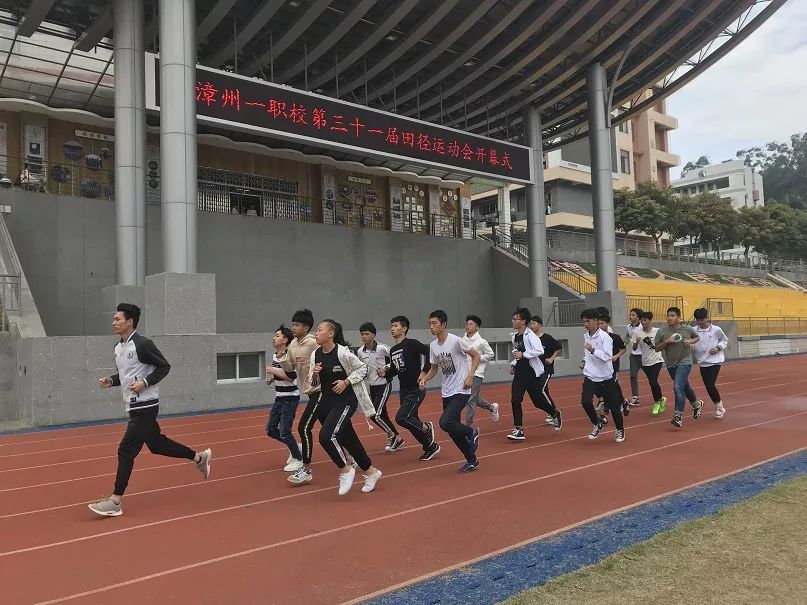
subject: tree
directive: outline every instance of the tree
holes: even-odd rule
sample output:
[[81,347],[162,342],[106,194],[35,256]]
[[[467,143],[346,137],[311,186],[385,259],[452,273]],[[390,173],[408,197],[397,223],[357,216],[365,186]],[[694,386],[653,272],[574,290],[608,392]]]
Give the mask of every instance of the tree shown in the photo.
[[654,240],[657,254],[661,252],[661,238],[666,234],[673,234],[678,230],[681,222],[681,200],[669,189],[660,189],[656,183],[650,182],[638,183],[634,191],[624,189],[615,193],[615,222],[617,229],[627,234],[632,231],[644,233]]
[[772,199],[794,208],[807,209],[807,133],[798,133],[791,135],[789,143],[769,142],[763,147],[754,147],[736,152],[736,157],[743,158],[746,165],[760,171],[764,181],[764,187],[767,199]]
[[781,256],[792,258],[797,257],[804,248],[805,234],[807,234],[807,217],[805,212],[793,209],[785,205],[772,201],[764,207],[744,207],[740,209],[737,233],[737,240],[743,247],[747,259],[751,248],[759,253],[770,257]]
[[703,246],[714,245],[718,250],[734,243],[738,236],[739,215],[733,208],[730,201],[723,199],[717,193],[706,191],[698,194],[684,201],[685,207],[684,221],[682,223],[688,233],[675,235],[685,236],[690,235],[696,244]]
[[700,156],[694,163],[690,161],[686,163],[682,169],[681,174],[682,179],[689,172],[693,170],[707,166],[711,163],[708,156]]

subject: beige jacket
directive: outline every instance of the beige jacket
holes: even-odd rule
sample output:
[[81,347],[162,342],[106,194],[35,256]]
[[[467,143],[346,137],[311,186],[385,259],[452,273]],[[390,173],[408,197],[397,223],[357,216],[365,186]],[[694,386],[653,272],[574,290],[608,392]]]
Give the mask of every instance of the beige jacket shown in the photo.
[[319,388],[312,388],[311,384],[310,361],[313,353],[318,347],[314,335],[308,334],[299,342],[295,337],[288,347],[288,351],[291,364],[298,375],[298,382],[301,392],[305,394],[310,394],[319,390]]

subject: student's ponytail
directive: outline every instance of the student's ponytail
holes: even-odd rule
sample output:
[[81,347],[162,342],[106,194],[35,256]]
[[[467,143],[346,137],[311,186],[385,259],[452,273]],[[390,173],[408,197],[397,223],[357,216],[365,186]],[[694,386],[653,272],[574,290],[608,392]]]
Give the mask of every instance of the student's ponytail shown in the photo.
[[350,347],[349,343],[344,339],[343,329],[341,324],[332,319],[326,319],[322,321],[329,324],[332,326],[334,335],[333,338],[335,344],[340,345],[347,347]]

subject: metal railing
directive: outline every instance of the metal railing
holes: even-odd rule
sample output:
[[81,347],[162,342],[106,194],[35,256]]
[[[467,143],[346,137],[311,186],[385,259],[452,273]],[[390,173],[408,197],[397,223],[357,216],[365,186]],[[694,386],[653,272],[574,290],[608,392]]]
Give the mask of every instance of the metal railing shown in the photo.
[[709,313],[709,317],[713,319],[733,319],[734,317],[733,299],[729,298],[707,298],[701,305],[702,308],[706,308]]
[[558,300],[555,304],[553,310],[555,325],[563,327],[582,325],[580,317],[580,313],[586,308],[586,300]]
[[[707,251],[698,246],[676,246],[666,242],[662,242],[660,252],[656,248],[654,242],[639,238],[616,235],[617,254],[625,256],[721,266],[735,267],[768,271],[786,271],[798,274],[807,278],[807,261],[800,259],[766,258],[755,253],[746,257],[744,253],[737,252]],[[566,250],[595,250],[593,234],[563,229],[547,228],[548,247]],[[514,228],[510,225],[501,225],[495,229],[504,232],[511,232],[510,239],[517,244],[527,245],[526,230]]]
[[733,318],[737,325],[738,335],[743,336],[778,336],[807,335],[807,318],[795,317],[747,317],[745,318]]
[[20,312],[21,278],[21,271],[19,261],[14,249],[4,218],[0,214],[0,331],[8,331],[8,312]]
[[110,156],[103,149],[97,154],[91,153],[75,158],[56,162],[30,156],[26,158],[4,155],[0,155],[0,187],[7,189],[18,189],[43,193],[103,199],[114,199],[114,163]]
[[549,276],[553,279],[565,285],[581,295],[597,292],[597,287],[596,283],[582,275],[573,271],[563,268],[554,268],[549,271]]
[[649,296],[637,296],[627,295],[626,300],[627,312],[629,316],[631,308],[638,308],[643,310],[652,312],[654,317],[654,321],[663,321],[666,316],[667,310],[671,307],[677,307],[683,310],[683,297],[679,296],[675,297]]

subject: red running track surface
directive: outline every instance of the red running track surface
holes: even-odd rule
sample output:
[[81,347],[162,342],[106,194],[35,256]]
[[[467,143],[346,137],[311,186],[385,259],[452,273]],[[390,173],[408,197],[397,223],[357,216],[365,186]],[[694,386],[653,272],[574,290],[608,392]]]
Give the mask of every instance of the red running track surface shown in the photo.
[[[480,470],[467,476],[455,473],[463,459],[446,434],[439,434],[443,452],[431,463],[418,462],[419,448],[407,433],[408,446],[396,454],[383,453],[384,435],[356,416],[354,425],[384,476],[372,494],[361,494],[358,483],[346,498],[336,494],[336,469],[318,446],[314,451],[314,483],[297,488],[286,482],[284,446],[264,436],[265,410],[168,419],[161,423],[165,433],[195,448],[213,447],[213,478],[204,483],[191,463],[144,454],[139,455],[121,518],[98,518],[86,508],[86,503],[110,493],[122,425],[97,426],[0,437],[0,583],[3,603],[18,605],[53,603],[90,604],[195,603],[328,604],[350,602],[441,572],[601,515],[807,447],[807,377],[803,355],[727,363],[719,385],[728,410],[725,420],[714,420],[710,401],[698,422],[688,416],[681,431],[671,426],[672,390],[666,371],[662,385],[670,400],[665,417],[650,416],[646,381],[639,379],[645,402],[626,419],[626,442],[615,444],[612,423],[595,442],[586,438],[591,427],[579,403],[580,379],[556,379],[550,387],[564,414],[564,429],[558,433],[544,423],[544,414],[525,403],[526,442],[510,442],[509,384],[485,387],[485,397],[502,402],[502,420],[495,425],[483,409],[476,416],[482,433],[479,450]],[[438,393],[431,392],[421,408],[423,419],[438,420],[440,407]],[[692,382],[698,396],[706,396],[695,369]]]

